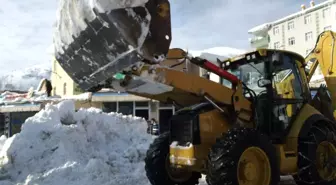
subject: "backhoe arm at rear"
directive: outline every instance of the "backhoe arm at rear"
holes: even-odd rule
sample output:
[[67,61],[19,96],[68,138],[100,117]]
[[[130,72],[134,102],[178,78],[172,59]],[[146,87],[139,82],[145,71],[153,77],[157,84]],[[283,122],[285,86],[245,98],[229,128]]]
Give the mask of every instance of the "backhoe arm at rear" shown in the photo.
[[[318,38],[315,47],[311,52],[306,58],[306,65],[310,64],[311,65],[308,73],[307,79],[308,77],[308,82],[310,81],[317,68],[318,64],[320,67],[321,71],[323,75],[333,103],[332,104],[335,113],[336,107],[336,71],[335,56],[336,50],[335,43],[336,33],[335,33],[331,31],[326,31],[322,33],[321,33]],[[336,116],[334,112],[334,117]]]

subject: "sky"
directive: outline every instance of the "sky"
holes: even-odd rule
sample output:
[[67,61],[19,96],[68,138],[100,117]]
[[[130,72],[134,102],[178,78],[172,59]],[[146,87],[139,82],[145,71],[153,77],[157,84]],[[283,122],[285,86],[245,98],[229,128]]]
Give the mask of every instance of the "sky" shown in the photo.
[[[300,5],[304,3],[309,7],[309,0],[213,0],[170,0],[172,21],[172,40],[171,47],[178,47],[185,48],[189,50],[200,50],[218,46],[231,47],[239,49],[250,49],[247,31],[253,27],[266,22],[273,21],[277,19],[300,10]],[[51,61],[52,57],[49,51],[52,43],[53,28],[58,4],[58,0],[0,0],[0,73],[7,73],[19,68],[26,68],[35,65],[39,65],[43,64],[51,66]],[[315,0],[316,4],[322,2],[322,0]]]

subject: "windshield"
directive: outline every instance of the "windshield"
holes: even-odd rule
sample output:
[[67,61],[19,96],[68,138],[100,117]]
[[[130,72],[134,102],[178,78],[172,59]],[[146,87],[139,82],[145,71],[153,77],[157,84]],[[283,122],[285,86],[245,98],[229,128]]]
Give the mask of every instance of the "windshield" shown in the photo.
[[[287,98],[291,98],[302,99],[302,92],[300,76],[298,70],[295,65],[295,59],[289,56],[284,56],[281,62],[277,64],[274,63],[271,68],[272,68],[272,83],[275,93],[280,97]],[[256,93],[256,95],[266,90],[266,87],[258,87],[258,81],[266,76],[265,69],[265,62],[251,62],[249,63],[236,64],[232,64],[225,69],[232,74],[238,77],[245,85]],[[221,83],[226,86],[231,88],[231,83],[223,78]]]
[[[236,76],[244,83],[258,95],[258,94],[267,89],[264,87],[260,87],[256,84],[258,84],[258,80],[263,79],[265,75],[264,74],[264,63],[262,62],[260,63],[248,63],[241,65],[237,68],[233,69],[228,69],[228,72],[235,75]],[[222,84],[228,87],[231,87],[231,83],[228,81],[224,79],[223,78]]]

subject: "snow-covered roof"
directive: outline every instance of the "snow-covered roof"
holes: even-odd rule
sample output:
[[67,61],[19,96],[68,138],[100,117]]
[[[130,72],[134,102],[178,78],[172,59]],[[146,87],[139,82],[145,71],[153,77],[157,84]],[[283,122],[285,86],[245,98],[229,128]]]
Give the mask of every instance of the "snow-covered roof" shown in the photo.
[[269,28],[270,29],[272,25],[271,23],[265,23],[261,25],[259,25],[249,30],[248,31],[249,34],[260,35],[262,35],[268,32]]
[[228,47],[214,47],[212,48],[211,48],[203,50],[192,50],[188,51],[192,56],[197,57],[201,57],[210,61],[216,63],[217,59],[223,60],[240,55],[246,52],[247,51],[239,49]]
[[14,104],[10,105],[0,106],[0,112],[4,113],[5,112],[36,112],[41,110],[41,104],[33,104],[29,103],[27,104]]
[[272,22],[262,24],[255,27],[249,30],[248,33],[252,34],[257,35],[263,31],[265,31],[265,28],[269,27],[269,28],[273,26],[284,22],[303,15],[325,7],[330,5],[336,3],[336,0],[327,0],[319,4],[305,8],[305,9],[289,15],[279,19]]
[[69,99],[74,100],[81,101],[90,100],[91,98],[91,93],[85,93],[77,95],[61,97],[59,96],[50,96],[49,98],[45,92],[36,92],[38,91],[33,92],[31,97],[29,93],[19,93],[7,91],[0,94],[0,112],[8,112],[29,111],[37,111],[42,107],[39,105],[44,104],[50,102],[60,102],[60,101]]
[[286,21],[300,16],[305,14],[309,13],[318,9],[320,9],[336,2],[335,0],[326,0],[326,1],[316,5],[308,7],[305,9],[289,15],[285,17],[279,19],[273,22],[272,21],[272,25],[280,24],[281,23]]

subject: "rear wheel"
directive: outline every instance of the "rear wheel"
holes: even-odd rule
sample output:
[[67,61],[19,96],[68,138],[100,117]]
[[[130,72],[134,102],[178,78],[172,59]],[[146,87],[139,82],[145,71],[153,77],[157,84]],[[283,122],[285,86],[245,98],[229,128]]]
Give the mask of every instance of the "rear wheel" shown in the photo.
[[169,133],[164,133],[159,135],[150,146],[147,152],[145,160],[145,166],[146,174],[148,178],[152,185],[194,185],[199,184],[199,178],[201,178],[201,174],[198,172],[194,172],[178,170],[178,171],[174,169],[169,166]]
[[298,174],[294,178],[298,185],[329,185],[336,184],[336,180],[333,180],[336,174],[335,165],[336,160],[335,137],[335,131],[331,128],[329,128],[327,123],[323,122],[319,122],[314,124],[313,124],[305,138],[300,138],[298,148],[299,153],[298,162]]
[[254,129],[242,128],[234,128],[226,134],[219,138],[216,143],[212,148],[209,154],[208,163],[207,183],[211,185],[221,185],[225,184],[232,185],[277,185],[280,179],[279,168],[277,162],[275,149],[267,137],[261,134]]

